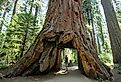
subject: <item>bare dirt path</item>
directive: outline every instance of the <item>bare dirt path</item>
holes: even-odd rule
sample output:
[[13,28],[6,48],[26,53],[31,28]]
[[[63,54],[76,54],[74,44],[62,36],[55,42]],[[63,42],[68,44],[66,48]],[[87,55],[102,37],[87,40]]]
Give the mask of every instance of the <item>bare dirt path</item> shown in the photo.
[[80,75],[80,71],[78,70],[74,70],[76,71],[71,71],[66,75],[57,75],[56,78],[51,79],[44,82],[97,82],[99,81],[93,80],[92,80],[88,78],[81,74]]
[[[75,67],[73,68],[74,67],[70,68],[69,69],[69,73],[67,74],[61,74],[55,75],[51,73],[49,74],[40,76],[39,74],[39,76],[35,76],[21,77],[17,77],[4,79],[0,79],[0,82],[101,82],[99,81],[90,79],[81,74],[79,70],[75,69]],[[121,82],[121,74],[117,74],[115,70],[114,73],[115,73],[114,76],[116,80],[114,81],[111,82]]]

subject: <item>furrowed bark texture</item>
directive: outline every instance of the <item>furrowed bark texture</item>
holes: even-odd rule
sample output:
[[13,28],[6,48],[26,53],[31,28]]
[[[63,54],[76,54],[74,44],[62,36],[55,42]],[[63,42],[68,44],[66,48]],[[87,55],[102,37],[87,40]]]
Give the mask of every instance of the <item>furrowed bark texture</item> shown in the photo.
[[89,38],[87,36],[84,30],[84,27],[82,14],[81,1],[79,0],[50,0],[48,6],[49,6],[48,9],[45,22],[43,29],[39,34],[34,43],[31,47],[26,53],[16,64],[9,68],[9,70],[5,76],[6,77],[11,77],[21,75],[29,75],[35,73],[33,72],[38,72],[39,69],[40,74],[42,73],[46,73],[55,70],[59,70],[61,65],[61,52],[65,47],[69,47],[77,49],[78,53],[78,57],[79,67],[81,71],[83,71],[84,74],[89,77],[96,78],[109,79],[110,77],[110,75],[105,68],[100,62],[95,51],[95,50],[90,42],[91,42]]
[[111,43],[112,50],[113,56],[113,61],[115,64],[120,63],[121,63],[121,58],[120,60],[121,56],[121,30],[118,24],[117,17],[116,19],[116,14],[114,10],[113,5],[111,2],[111,0],[101,0],[103,6],[106,19],[108,31],[109,31],[109,35]]

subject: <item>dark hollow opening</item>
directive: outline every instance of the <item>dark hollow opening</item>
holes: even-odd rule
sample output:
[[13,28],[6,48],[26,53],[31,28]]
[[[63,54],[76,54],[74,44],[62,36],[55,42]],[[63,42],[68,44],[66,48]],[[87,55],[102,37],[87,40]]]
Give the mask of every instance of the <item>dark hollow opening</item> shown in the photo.
[[75,15],[78,16],[78,12],[75,12]]
[[76,2],[78,2],[78,0],[73,0]]

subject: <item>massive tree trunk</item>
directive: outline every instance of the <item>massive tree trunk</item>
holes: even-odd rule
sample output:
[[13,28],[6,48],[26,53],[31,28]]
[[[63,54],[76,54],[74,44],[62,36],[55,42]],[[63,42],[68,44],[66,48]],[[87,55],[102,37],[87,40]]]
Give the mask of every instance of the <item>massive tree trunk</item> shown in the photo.
[[117,17],[116,19],[116,14],[114,10],[113,5],[111,2],[111,0],[103,0],[101,1],[103,6],[106,19],[107,23],[108,31],[109,31],[109,35],[111,43],[112,50],[113,56],[113,62],[116,63],[121,63],[121,58],[120,60],[121,56],[121,30],[118,24]]
[[86,76],[95,78],[110,79],[110,75],[106,69],[100,62],[95,51],[95,50],[90,42],[91,42],[89,38],[87,38],[87,36],[84,30],[84,26],[82,16],[81,0],[50,0],[49,3],[49,5],[44,26],[42,30],[38,35],[34,43],[21,59],[14,65],[10,67],[6,70],[6,73],[4,70],[5,77],[11,77],[21,75],[29,75],[35,73],[47,73],[54,70],[55,71],[59,70],[61,65],[61,51],[66,47],[71,47],[77,49],[78,55],[79,68]]

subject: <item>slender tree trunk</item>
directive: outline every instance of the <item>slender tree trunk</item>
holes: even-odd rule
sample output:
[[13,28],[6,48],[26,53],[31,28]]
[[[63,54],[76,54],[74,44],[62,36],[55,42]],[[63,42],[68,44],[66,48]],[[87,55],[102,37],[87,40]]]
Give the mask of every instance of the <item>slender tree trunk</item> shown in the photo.
[[[89,16],[88,14],[89,20],[88,18],[89,22],[90,20],[89,25],[93,26],[92,27],[92,34],[91,32],[92,40],[92,44],[95,48],[96,49],[97,49],[96,44],[95,33],[94,29],[94,25],[93,21],[94,23],[93,19],[92,10],[90,7],[88,10]],[[91,3],[90,2],[90,4],[91,4]]]
[[18,0],[15,0],[14,6],[12,14],[12,16],[14,16],[16,12],[16,9]]
[[53,70],[59,70],[61,65],[61,52],[63,49],[64,48],[71,47],[76,49],[78,53],[78,61],[80,65],[79,66],[84,70],[81,70],[86,76],[94,78],[110,79],[111,76],[110,75],[107,70],[100,62],[97,55],[95,50],[90,41],[87,37],[87,35],[84,30],[83,18],[82,13],[82,7],[81,9],[82,2],[79,0],[50,0],[49,2],[48,9],[44,26],[42,30],[38,35],[34,43],[21,59],[14,65],[7,69],[7,70],[10,70],[6,72],[4,70],[5,77],[11,77],[21,75],[29,75],[34,73],[38,71],[41,73],[45,73],[49,72]]
[[[27,11],[27,5],[25,5],[24,11],[27,12],[26,9]],[[28,2],[28,0],[24,3],[27,4]]]
[[92,40],[93,38],[92,42],[95,48],[96,50],[97,48],[96,43],[95,32],[94,28],[95,30],[94,25],[94,24],[92,12],[90,9],[91,16],[91,20],[92,32],[92,37],[93,35]]
[[[0,25],[0,33],[4,24],[4,21],[3,19]],[[4,19],[6,14],[6,11],[4,11],[2,18]]]
[[34,0],[32,0],[29,13],[31,14],[32,12],[33,4]]
[[14,6],[11,18],[10,23],[12,22],[12,19],[16,12],[16,9],[18,0],[15,0],[14,5]]
[[36,22],[38,13],[38,6],[36,6],[35,11],[34,22],[34,26],[36,26]]
[[23,55],[24,50],[25,52],[26,41],[28,34],[28,30],[29,26],[27,24],[27,27],[25,31],[25,35],[23,37],[22,47],[20,57],[20,59]]
[[[93,14],[92,14],[92,6],[91,6],[91,1],[88,2],[88,1],[86,2],[87,4],[85,6],[88,6],[86,7],[86,16],[87,16],[86,18],[87,18],[87,21],[88,23],[91,26],[91,28],[88,28],[92,30],[89,30],[89,33],[91,37],[91,40],[92,40],[92,44],[95,48],[96,49],[95,31],[94,31],[94,24],[93,24]],[[89,6],[90,5],[90,6]],[[92,28],[92,29],[91,28]]]
[[109,31],[109,35],[111,43],[112,50],[113,56],[113,62],[116,63],[121,63],[121,58],[120,60],[121,56],[121,30],[118,24],[118,23],[115,12],[113,6],[111,2],[111,0],[103,0],[101,1],[103,6],[106,19],[107,23],[108,31]]
[[98,49],[98,53],[101,54],[101,47],[99,39],[99,36],[97,34],[97,39]]
[[[22,47],[20,57],[24,56],[23,55],[24,50],[25,52],[26,41],[27,39],[29,26],[30,22],[29,21],[25,29],[25,30],[24,34],[25,33],[23,37]],[[32,14],[33,2],[35,1],[33,0],[32,0],[31,4],[32,2],[29,12],[29,14]],[[34,22],[33,23],[34,25]]]
[[[2,18],[5,19],[6,13],[7,8],[8,9],[9,2],[7,2],[6,7],[3,14]],[[3,20],[0,25],[0,32],[1,32],[4,22],[4,20]]]

